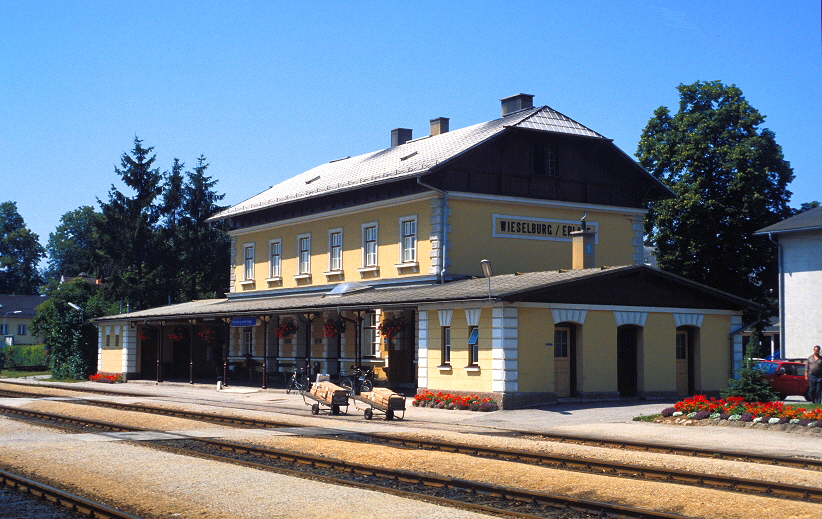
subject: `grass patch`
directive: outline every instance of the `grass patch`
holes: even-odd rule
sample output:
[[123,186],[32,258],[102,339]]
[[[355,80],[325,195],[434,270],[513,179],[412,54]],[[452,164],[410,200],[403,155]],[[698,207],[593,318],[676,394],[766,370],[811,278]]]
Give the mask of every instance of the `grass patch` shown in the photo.
[[660,414],[653,414],[651,415],[641,415],[633,418],[632,420],[635,421],[648,422],[652,422],[656,419],[662,417],[662,415]]
[[51,371],[26,371],[6,370],[2,370],[0,373],[0,378],[20,378],[32,376],[36,376],[49,375]]

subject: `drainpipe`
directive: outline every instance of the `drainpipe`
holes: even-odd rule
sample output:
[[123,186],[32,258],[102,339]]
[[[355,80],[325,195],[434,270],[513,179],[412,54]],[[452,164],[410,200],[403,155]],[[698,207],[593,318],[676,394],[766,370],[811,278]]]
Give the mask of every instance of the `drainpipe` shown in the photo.
[[448,206],[449,194],[447,192],[425,183],[421,181],[421,176],[418,174],[416,178],[418,184],[424,187],[432,190],[442,195],[444,200],[443,213],[442,251],[442,268],[440,272],[440,283],[444,284],[447,267],[447,246],[448,242],[447,237],[448,233],[447,229],[448,215]]
[[774,239],[771,232],[769,232],[768,237],[770,241],[777,245],[778,259],[778,283],[779,311],[780,331],[780,358],[786,358],[785,344],[786,344],[785,332],[784,297],[784,292],[783,247],[779,241]]

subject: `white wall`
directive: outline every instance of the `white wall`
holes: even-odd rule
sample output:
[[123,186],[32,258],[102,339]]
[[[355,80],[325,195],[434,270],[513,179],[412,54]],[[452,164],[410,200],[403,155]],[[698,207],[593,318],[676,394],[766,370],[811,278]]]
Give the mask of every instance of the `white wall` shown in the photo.
[[785,343],[784,358],[800,358],[809,356],[814,345],[822,343],[822,231],[810,231],[805,232],[786,233],[779,236],[779,241],[783,248],[784,293],[785,322],[782,323]]

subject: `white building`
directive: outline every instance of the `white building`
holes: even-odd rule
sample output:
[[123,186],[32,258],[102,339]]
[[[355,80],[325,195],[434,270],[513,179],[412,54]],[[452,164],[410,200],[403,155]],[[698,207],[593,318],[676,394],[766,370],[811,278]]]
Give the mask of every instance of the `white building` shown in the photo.
[[768,236],[778,247],[779,269],[779,292],[780,310],[779,321],[782,325],[781,344],[782,358],[805,358],[810,354],[814,345],[822,343],[822,305],[820,305],[820,287],[822,287],[822,207],[818,207],[759,230],[756,234]]

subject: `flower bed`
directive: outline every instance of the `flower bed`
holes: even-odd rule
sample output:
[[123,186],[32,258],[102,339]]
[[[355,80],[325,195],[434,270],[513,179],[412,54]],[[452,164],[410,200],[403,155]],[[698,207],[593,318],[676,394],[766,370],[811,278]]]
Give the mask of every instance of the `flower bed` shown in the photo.
[[746,402],[740,397],[729,397],[724,399],[710,398],[703,395],[695,395],[679,402],[661,411],[662,417],[677,417],[684,416],[689,419],[698,420],[712,419],[755,423],[776,424],[790,424],[822,428],[822,408],[815,408],[811,409],[795,406],[787,406],[782,402]]
[[455,409],[487,412],[499,410],[499,408],[496,402],[490,398],[481,398],[476,395],[458,395],[440,392],[424,391],[415,395],[412,405],[418,407],[429,407],[443,409]]
[[110,383],[123,383],[124,381],[122,374],[116,373],[114,374],[98,373],[89,376],[89,380],[93,382]]

